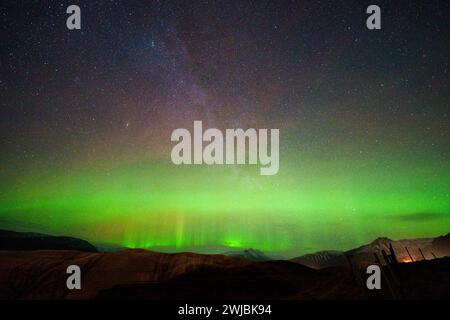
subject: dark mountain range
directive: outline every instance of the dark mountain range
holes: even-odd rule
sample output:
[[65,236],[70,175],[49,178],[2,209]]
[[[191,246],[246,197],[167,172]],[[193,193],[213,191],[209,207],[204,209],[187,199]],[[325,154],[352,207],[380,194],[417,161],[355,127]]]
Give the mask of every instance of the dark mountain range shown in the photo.
[[0,250],[20,251],[25,250],[74,250],[86,252],[97,252],[97,249],[93,245],[86,241],[77,238],[60,236],[53,236],[36,233],[16,232],[12,231],[0,230]]

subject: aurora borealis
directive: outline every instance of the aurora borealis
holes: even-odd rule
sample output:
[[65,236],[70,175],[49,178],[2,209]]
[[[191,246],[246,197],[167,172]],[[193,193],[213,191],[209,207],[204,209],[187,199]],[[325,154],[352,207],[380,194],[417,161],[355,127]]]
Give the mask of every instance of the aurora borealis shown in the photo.
[[[110,243],[126,247],[176,251],[221,252],[235,248],[254,248],[288,257],[319,250],[352,248],[382,236],[398,238],[435,236],[450,232],[449,48],[449,4],[445,1],[378,1],[383,17],[382,30],[369,31],[365,26],[366,1],[77,1],[82,11],[82,30],[68,31],[65,25],[67,2],[40,1],[32,4],[4,1],[1,5],[0,151],[0,228],[82,237],[95,243]],[[280,171],[274,176],[260,176],[258,165],[205,165],[175,166],[170,160],[170,133],[177,128],[191,128],[194,120],[201,120],[207,128],[280,128]]]

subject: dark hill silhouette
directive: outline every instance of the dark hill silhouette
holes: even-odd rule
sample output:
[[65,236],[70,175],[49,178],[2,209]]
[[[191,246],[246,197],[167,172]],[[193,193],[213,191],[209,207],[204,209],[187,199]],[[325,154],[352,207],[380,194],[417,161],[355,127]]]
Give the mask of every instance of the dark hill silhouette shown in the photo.
[[0,230],[0,250],[72,250],[76,250],[86,252],[97,252],[97,249],[93,245],[86,241],[81,239],[70,237],[44,235],[46,234],[33,233],[17,232],[4,230]]

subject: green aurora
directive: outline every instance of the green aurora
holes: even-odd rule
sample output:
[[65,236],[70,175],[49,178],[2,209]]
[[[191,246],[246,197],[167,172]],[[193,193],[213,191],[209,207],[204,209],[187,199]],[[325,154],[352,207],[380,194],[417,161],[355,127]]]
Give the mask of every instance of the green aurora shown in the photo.
[[144,160],[121,163],[109,168],[97,166],[74,169],[37,171],[8,182],[8,177],[2,180],[1,216],[3,220],[22,221],[38,226],[39,231],[78,236],[97,242],[114,243],[125,247],[180,251],[187,250],[214,252],[222,247],[253,248],[290,256],[301,253],[326,249],[343,249],[372,240],[380,235],[401,238],[444,234],[450,230],[449,163],[426,153],[426,162],[413,152],[386,156],[385,150],[368,149],[364,152],[349,148],[346,153],[334,151],[320,158],[313,152],[289,153],[290,148],[282,148],[280,172],[274,176],[260,176],[257,165],[223,166],[175,166],[167,159]]

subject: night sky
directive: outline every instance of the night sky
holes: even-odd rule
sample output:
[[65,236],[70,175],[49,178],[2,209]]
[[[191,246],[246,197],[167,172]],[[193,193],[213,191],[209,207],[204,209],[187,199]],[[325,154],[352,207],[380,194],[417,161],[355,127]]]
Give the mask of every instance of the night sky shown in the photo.
[[[0,4],[1,33],[0,64],[0,228],[74,236],[97,242],[170,251],[218,252],[249,247],[288,257],[323,249],[348,249],[384,235],[395,239],[439,235],[450,232],[450,140],[449,111],[450,3],[446,1],[40,1],[5,1]],[[176,166],[170,160],[172,130],[179,128],[193,128],[193,120],[202,120],[204,128],[280,128],[280,169],[277,175],[261,176],[257,165]],[[366,7],[372,3],[382,7],[382,30],[366,29]],[[66,29],[66,8],[73,3],[81,7],[81,30]]]

